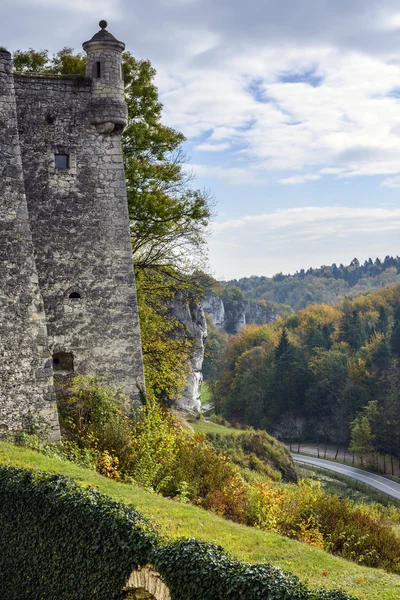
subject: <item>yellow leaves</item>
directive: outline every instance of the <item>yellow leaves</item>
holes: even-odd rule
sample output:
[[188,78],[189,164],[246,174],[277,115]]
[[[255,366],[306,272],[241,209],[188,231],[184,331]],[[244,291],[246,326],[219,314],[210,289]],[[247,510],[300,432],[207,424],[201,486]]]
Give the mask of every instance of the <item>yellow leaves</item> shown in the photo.
[[118,457],[113,456],[107,451],[103,451],[100,457],[96,463],[96,470],[102,475],[108,478],[119,480],[120,476],[118,471],[119,465],[119,461]]
[[348,375],[351,380],[362,383],[363,381],[368,380],[371,376],[370,372],[368,371],[366,359],[359,357],[355,358],[349,360],[348,367]]
[[171,289],[171,281],[157,273],[140,272],[137,277],[138,300],[146,385],[147,394],[151,397],[154,393],[158,398],[170,399],[178,396],[185,386],[189,365],[188,360],[191,356],[192,344],[185,329],[175,317],[171,316],[168,310],[168,302],[174,293]]

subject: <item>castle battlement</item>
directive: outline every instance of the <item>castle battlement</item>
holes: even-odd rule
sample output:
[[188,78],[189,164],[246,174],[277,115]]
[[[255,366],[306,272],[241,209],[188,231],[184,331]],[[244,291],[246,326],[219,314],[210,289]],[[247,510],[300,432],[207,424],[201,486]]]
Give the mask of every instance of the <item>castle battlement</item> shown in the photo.
[[58,434],[58,424],[52,377],[61,381],[75,373],[104,373],[137,403],[143,383],[143,366],[129,227],[128,212],[121,144],[121,134],[127,122],[121,59],[124,44],[107,31],[105,22],[101,22],[101,30],[83,45],[87,55],[87,77],[67,76],[60,77],[13,74],[10,53],[0,52],[0,380],[0,429],[22,427],[28,414],[43,414],[52,421],[55,438]]

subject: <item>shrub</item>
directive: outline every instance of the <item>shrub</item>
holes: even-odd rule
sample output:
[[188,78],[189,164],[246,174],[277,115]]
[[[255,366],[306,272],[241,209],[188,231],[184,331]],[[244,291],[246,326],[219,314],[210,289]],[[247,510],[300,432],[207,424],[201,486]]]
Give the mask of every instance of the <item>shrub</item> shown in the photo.
[[157,548],[154,554],[154,562],[170,589],[173,600],[236,600],[241,597],[250,600],[264,600],[268,598],[279,600],[352,600],[351,596],[339,591],[328,592],[324,591],[311,592],[294,576],[271,565],[252,565],[237,561],[223,551],[221,547],[194,539],[173,542]]
[[308,480],[301,480],[298,486],[288,485],[284,487],[268,483],[258,484],[259,495],[254,497],[253,510],[259,526],[324,549],[332,553],[366,566],[384,568],[389,571],[400,573],[400,541],[390,527],[384,523],[379,509],[369,505],[355,505],[352,501],[325,494],[321,488],[319,482]]
[[116,599],[133,568],[147,563],[151,549],[157,542],[157,535],[144,518],[133,509],[113,501],[95,490],[80,488],[68,478],[4,466],[0,466],[0,488],[2,500],[0,507],[0,588],[3,600],[34,600],[51,599],[64,600],[92,598],[97,600]]
[[[284,446],[265,432],[252,431],[226,436],[207,434],[214,447],[207,444],[204,437],[184,430],[176,419],[169,412],[154,401],[150,402],[131,421],[124,413],[124,397],[117,392],[103,386],[96,379],[80,377],[73,381],[65,401],[61,406],[63,429],[71,439],[53,448],[61,453],[67,453],[77,462],[90,459],[100,473],[109,478],[133,480],[143,487],[185,502],[189,501],[236,522],[261,527],[321,548],[367,566],[378,566],[400,573],[400,542],[390,528],[384,524],[382,515],[372,507],[356,506],[352,503],[323,493],[318,482],[300,481],[299,486],[274,484],[271,480],[294,478],[291,458]],[[31,436],[21,433],[18,438],[20,443],[28,444],[44,452],[51,451],[51,445],[42,444],[37,436]],[[245,481],[237,465],[269,477],[270,481],[261,483],[249,477]],[[229,453],[236,465],[228,459],[225,453]]]
[[127,415],[129,407],[129,400],[119,391],[107,386],[105,380],[94,376],[86,376],[80,375],[71,380],[70,384],[59,397],[58,407],[61,429],[63,437],[76,443],[79,447],[88,449],[98,458],[105,451],[118,458],[119,468],[123,472],[129,467],[132,451],[132,441],[130,425]]
[[280,480],[296,482],[297,477],[291,456],[286,447],[280,442],[264,431],[258,431],[250,430],[238,435],[223,435],[212,433],[207,433],[206,438],[208,442],[216,448],[224,452],[229,453],[230,458],[237,464],[242,467],[254,470],[276,481]]

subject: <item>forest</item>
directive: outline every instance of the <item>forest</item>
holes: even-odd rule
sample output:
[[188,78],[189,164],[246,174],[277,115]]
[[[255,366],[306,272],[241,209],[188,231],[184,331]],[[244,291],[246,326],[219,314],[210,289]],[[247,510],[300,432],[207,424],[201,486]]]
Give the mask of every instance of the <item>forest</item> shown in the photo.
[[370,453],[383,452],[400,457],[400,284],[372,292],[362,294],[353,299],[348,298],[333,306],[326,304],[314,304],[270,325],[256,326],[250,325],[228,339],[211,329],[207,345],[206,372],[217,411],[229,420],[263,428],[279,438],[286,440],[299,440],[328,441],[349,445],[354,451]]
[[348,266],[333,264],[329,266],[322,266],[318,268],[303,269],[291,275],[276,274],[272,277],[254,276],[231,280],[223,284],[228,288],[237,287],[244,293],[247,299],[263,300],[269,303],[275,303],[287,305],[296,311],[306,307],[309,303],[332,303],[343,299],[348,296],[352,297],[366,291],[379,288],[400,282],[400,257],[385,256],[384,260],[368,258],[363,264],[355,257]]

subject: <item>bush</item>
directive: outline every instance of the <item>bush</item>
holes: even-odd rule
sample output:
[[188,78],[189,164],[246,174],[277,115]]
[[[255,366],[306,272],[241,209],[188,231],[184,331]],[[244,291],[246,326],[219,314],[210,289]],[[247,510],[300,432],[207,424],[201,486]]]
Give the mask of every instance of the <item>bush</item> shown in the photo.
[[216,448],[224,452],[229,454],[230,459],[241,467],[248,468],[266,476],[276,481],[281,480],[295,482],[298,480],[291,456],[285,445],[274,438],[264,431],[257,431],[251,430],[237,435],[224,435],[212,433],[207,433],[206,438],[209,443]]
[[105,380],[94,376],[86,376],[80,375],[71,380],[70,385],[65,388],[58,401],[58,409],[62,434],[65,439],[74,441],[79,447],[89,449],[98,460],[105,450],[111,455],[118,458],[119,468],[123,472],[129,468],[132,451],[132,439],[129,419],[127,414],[130,407],[129,400],[119,391],[107,386]]
[[[252,430],[235,435],[208,434],[207,438],[214,447],[207,444],[204,437],[184,430],[172,414],[153,400],[138,411],[133,421],[124,415],[124,398],[117,392],[103,386],[94,378],[80,377],[74,380],[65,401],[61,405],[63,429],[70,439],[54,447],[54,451],[69,455],[74,461],[84,463],[86,458],[105,477],[136,482],[143,487],[184,502],[188,501],[236,522],[271,530],[368,566],[378,566],[400,573],[400,542],[379,514],[373,514],[373,508],[355,506],[350,502],[325,494],[317,483],[302,480],[298,486],[272,484],[271,479],[296,479],[291,457],[284,446],[265,432]],[[21,433],[18,441],[45,452],[51,451],[51,445],[42,444],[38,438]],[[271,481],[261,483],[245,473],[246,469],[260,474]],[[243,468],[244,478],[237,465]]]
[[321,488],[319,482],[308,480],[301,480],[298,486],[289,485],[284,487],[266,483],[258,484],[259,496],[255,496],[255,505],[253,509],[259,526],[323,549],[357,563],[372,567],[380,567],[395,573],[400,573],[400,541],[390,527],[384,523],[381,511],[372,505],[355,505],[352,501],[325,494]]
[[145,519],[133,508],[114,501],[93,489],[83,489],[66,477],[0,465],[0,585],[2,600],[122,600],[121,591],[133,569],[152,563],[170,589],[172,600],[232,600],[241,597],[251,600],[262,600],[266,598],[300,600],[355,600],[340,592],[311,592],[292,575],[269,565],[251,565],[234,560],[219,547],[195,540],[162,543],[158,535]]
[[294,576],[271,565],[252,565],[235,560],[223,551],[221,547],[194,539],[190,539],[171,543],[157,549],[154,555],[154,563],[169,587],[173,600],[236,600],[241,597],[250,600],[264,600],[268,598],[279,600],[352,600],[351,596],[339,591],[328,592],[324,591],[311,592]]
[[140,565],[146,564],[151,550],[157,542],[157,535],[144,518],[132,508],[115,502],[93,489],[82,489],[66,477],[4,466],[0,466],[0,492],[2,500],[0,507],[0,586],[2,600],[58,600],[85,599],[108,600],[117,598],[131,571]]

